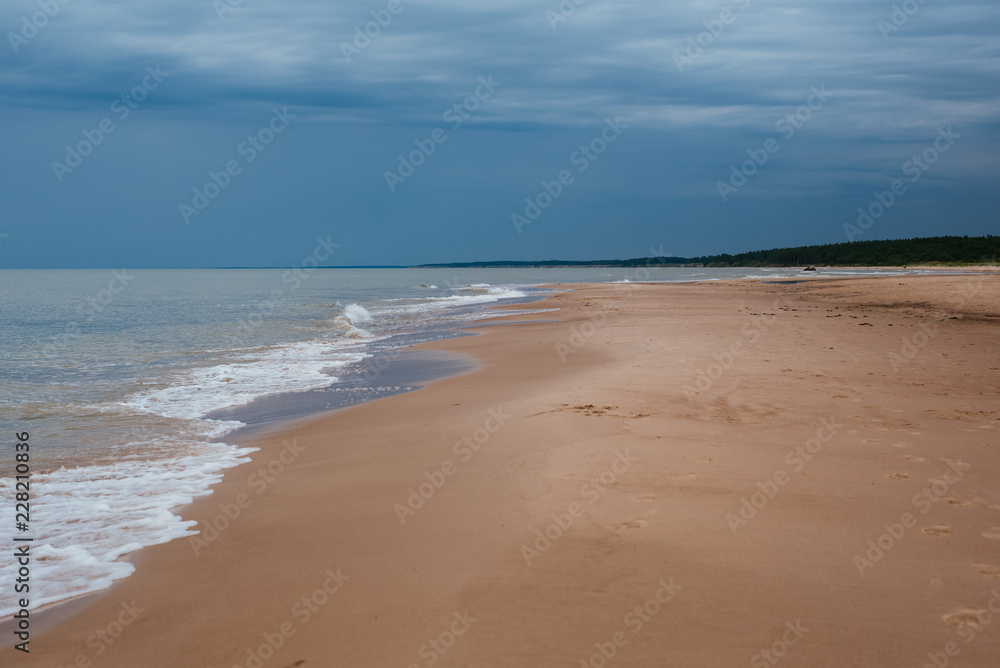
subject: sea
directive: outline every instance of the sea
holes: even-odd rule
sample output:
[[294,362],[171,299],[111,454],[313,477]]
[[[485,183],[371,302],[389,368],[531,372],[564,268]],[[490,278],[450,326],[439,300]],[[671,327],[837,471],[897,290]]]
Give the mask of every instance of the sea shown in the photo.
[[[0,539],[4,553],[13,554],[14,537],[31,537],[30,609],[104,589],[135,570],[125,557],[141,548],[197,533],[197,527],[180,516],[180,508],[209,493],[227,469],[246,461],[254,449],[227,442],[227,435],[247,426],[231,410],[274,395],[294,399],[321,388],[334,388],[367,360],[419,342],[460,335],[463,326],[495,316],[490,306],[520,303],[514,311],[531,320],[553,316],[537,302],[563,283],[716,281],[726,279],[785,279],[802,277],[801,269],[622,268],[476,269],[289,269],[139,270],[0,270]],[[24,530],[18,530],[15,506],[15,442],[26,431],[30,448],[30,513]],[[13,586],[20,566],[11,558],[0,559],[0,616],[17,610]],[[821,270],[819,275],[838,276],[915,273],[895,270]],[[420,387],[416,385],[381,387],[371,398]]]

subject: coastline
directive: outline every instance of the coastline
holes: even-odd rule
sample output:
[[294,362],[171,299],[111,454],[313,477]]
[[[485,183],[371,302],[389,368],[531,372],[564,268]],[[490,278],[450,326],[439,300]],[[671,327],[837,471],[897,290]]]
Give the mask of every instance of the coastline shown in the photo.
[[[422,665],[427,638],[466,625],[439,659],[455,665],[577,665],[620,632],[627,642],[612,648],[620,665],[647,665],[652,658],[713,666],[748,661],[789,623],[815,629],[796,641],[797,660],[814,665],[914,663],[949,642],[996,583],[995,540],[982,535],[1000,525],[1000,494],[988,471],[996,470],[997,418],[995,368],[994,276],[959,306],[963,276],[825,279],[795,283],[725,282],[674,284],[583,285],[543,300],[546,322],[504,326],[496,319],[464,328],[479,335],[419,345],[417,350],[446,350],[472,356],[484,367],[465,375],[435,380],[425,389],[278,426],[252,441],[261,449],[183,514],[202,523],[233,514],[227,527],[200,549],[187,538],[148,548],[137,555],[138,572],[94,597],[82,613],[33,638],[31,660],[70,664],[82,653],[97,663],[86,639],[135,599],[144,610],[99,657],[101,665],[248,665],[248,653],[270,638],[283,638],[266,665]],[[916,524],[889,556],[900,560],[858,575],[851,557],[879,536],[879,521],[891,524],[945,464],[965,457],[961,487],[932,508],[936,524]],[[794,471],[745,527],[726,524],[758,482],[773,479],[787,451],[829,434],[829,459]],[[963,665],[992,665],[1000,635],[989,628],[962,652]],[[634,606],[667,591],[660,579],[678,590],[635,632],[622,618]],[[293,606],[328,584],[325,599],[304,621]],[[411,515],[397,510],[426,481],[435,489]],[[569,523],[548,548],[536,535],[554,522]],[[933,412],[968,412],[968,426],[944,424]],[[910,357],[899,338],[933,330]],[[957,429],[967,429],[984,443],[950,443]],[[887,355],[897,351],[903,361],[894,369]],[[270,481],[259,473],[276,462]]]

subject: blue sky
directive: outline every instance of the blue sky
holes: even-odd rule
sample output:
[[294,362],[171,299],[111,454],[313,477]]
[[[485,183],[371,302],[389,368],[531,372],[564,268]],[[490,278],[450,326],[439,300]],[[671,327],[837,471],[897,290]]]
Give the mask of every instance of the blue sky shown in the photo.
[[[299,1],[231,0],[9,0],[0,5],[0,189],[0,267],[187,267],[292,265],[311,252],[320,234],[341,244],[333,264],[406,264],[465,260],[626,258],[646,255],[650,247],[680,256],[849,240],[997,232],[1000,95],[1000,6],[993,0],[884,3],[852,0],[719,0],[711,2],[458,0]],[[879,214],[854,232],[860,209]]]

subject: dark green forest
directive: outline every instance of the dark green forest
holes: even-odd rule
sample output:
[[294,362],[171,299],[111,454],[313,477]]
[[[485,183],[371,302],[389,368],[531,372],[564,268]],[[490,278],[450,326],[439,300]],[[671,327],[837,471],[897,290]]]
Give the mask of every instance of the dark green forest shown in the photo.
[[474,268],[501,267],[585,267],[690,266],[730,267],[856,266],[971,265],[995,264],[1000,256],[1000,236],[988,235],[983,237],[948,236],[894,240],[873,240],[755,251],[737,254],[723,254],[689,258],[677,257],[652,257],[621,260],[565,261],[558,260],[538,261],[497,261],[419,265],[423,267]]

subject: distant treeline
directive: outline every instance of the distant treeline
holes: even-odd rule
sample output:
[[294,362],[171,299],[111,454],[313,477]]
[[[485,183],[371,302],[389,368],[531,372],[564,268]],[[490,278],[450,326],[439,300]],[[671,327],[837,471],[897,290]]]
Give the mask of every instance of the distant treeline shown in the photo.
[[823,266],[901,266],[939,264],[995,264],[1000,255],[1000,236],[988,235],[983,237],[947,236],[898,240],[873,240],[755,251],[733,255],[725,254],[688,258],[678,257],[653,257],[622,260],[566,261],[555,260],[541,261],[502,261],[420,265],[426,267],[470,268],[529,267],[588,267],[688,266],[727,267],[782,267],[816,265]]

